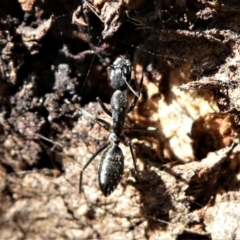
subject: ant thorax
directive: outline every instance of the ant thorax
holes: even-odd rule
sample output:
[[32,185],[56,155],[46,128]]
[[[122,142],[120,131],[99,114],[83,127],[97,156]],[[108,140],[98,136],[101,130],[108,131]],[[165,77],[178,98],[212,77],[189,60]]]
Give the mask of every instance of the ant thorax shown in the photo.
[[116,90],[113,95],[111,99],[112,114],[113,124],[112,126],[114,131],[116,135],[121,135],[121,134],[123,131],[125,123],[125,120],[128,109],[129,104],[128,103],[128,97],[126,92],[127,91],[123,92],[119,90]]

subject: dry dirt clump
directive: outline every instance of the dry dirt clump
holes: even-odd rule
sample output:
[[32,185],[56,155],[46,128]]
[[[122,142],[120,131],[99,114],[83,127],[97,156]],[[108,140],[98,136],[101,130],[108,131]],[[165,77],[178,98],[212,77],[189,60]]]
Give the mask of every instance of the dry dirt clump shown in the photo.
[[[239,190],[240,148],[239,143],[240,83],[240,5],[238,0],[173,0],[125,1],[88,0],[78,1],[50,0],[46,1],[32,0],[0,1],[0,145],[0,239],[236,239],[240,238],[239,213]],[[138,84],[143,74],[143,85],[140,98],[135,108],[125,119],[129,127],[157,127],[157,132],[130,132],[126,134],[132,141],[141,180],[134,179],[133,165],[129,148],[121,145],[125,158],[124,175],[118,188],[106,199],[99,190],[97,175],[100,156],[88,167],[83,176],[83,194],[79,194],[78,189],[80,169],[102,143],[106,143],[110,132],[95,122],[95,116],[111,122],[96,101],[96,96],[108,104],[113,91],[108,82],[111,63],[122,54],[132,61],[132,76]]]

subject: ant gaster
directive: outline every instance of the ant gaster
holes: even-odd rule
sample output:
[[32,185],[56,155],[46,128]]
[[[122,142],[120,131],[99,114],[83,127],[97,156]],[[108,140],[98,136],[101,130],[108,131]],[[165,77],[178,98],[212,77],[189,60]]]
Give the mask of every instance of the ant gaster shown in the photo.
[[[111,110],[109,110],[103,102],[98,98],[97,99],[102,108],[108,115],[112,117],[112,131],[109,136],[109,142],[100,147],[92,156],[88,161],[83,167],[80,173],[79,191],[81,192],[82,188],[82,180],[83,172],[99,153],[106,149],[103,154],[99,168],[98,175],[98,179],[100,188],[104,196],[108,196],[115,190],[119,183],[121,179],[123,173],[124,167],[124,158],[122,150],[119,146],[120,142],[124,143],[127,146],[129,146],[133,161],[135,170],[138,178],[136,162],[133,152],[131,141],[127,140],[124,135],[125,120],[127,113],[133,110],[136,104],[139,97],[139,89],[141,88],[143,80],[143,76],[138,88],[136,82],[135,85],[137,93],[132,89],[130,85],[131,79],[131,63],[129,60],[119,57],[114,61],[111,72],[110,77],[110,83],[111,87],[115,90],[111,98]],[[129,105],[127,93],[129,87],[135,96],[130,106]],[[101,119],[96,119],[107,125],[111,125],[110,124]]]

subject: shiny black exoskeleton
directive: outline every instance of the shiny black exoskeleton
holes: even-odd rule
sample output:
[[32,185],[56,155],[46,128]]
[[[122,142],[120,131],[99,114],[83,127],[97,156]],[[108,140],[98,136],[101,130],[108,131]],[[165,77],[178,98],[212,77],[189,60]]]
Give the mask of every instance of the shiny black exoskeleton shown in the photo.
[[[108,196],[115,190],[121,179],[123,173],[124,167],[124,157],[121,149],[118,144],[121,142],[128,146],[129,146],[131,153],[136,173],[137,173],[136,163],[132,147],[131,142],[125,138],[124,133],[125,120],[127,113],[131,111],[135,106],[139,97],[139,91],[137,88],[137,93],[132,89],[130,85],[131,77],[131,64],[129,60],[122,58],[117,58],[114,62],[112,68],[110,76],[110,84],[115,91],[112,96],[111,101],[111,111],[107,108],[103,102],[97,97],[97,100],[105,112],[112,117],[112,132],[109,136],[109,142],[98,149],[92,156],[84,166],[80,174],[80,178],[79,189],[81,193],[82,179],[83,172],[99,153],[106,149],[103,154],[100,165],[98,173],[99,185],[102,192],[104,196]],[[135,95],[134,99],[130,106],[128,100],[127,91],[128,87]],[[102,120],[100,121],[106,125],[110,124]],[[141,80],[140,87],[141,87],[143,78]],[[136,88],[138,86],[135,84]]]
[[103,194],[106,196],[110,195],[115,189],[120,181],[123,173],[124,167],[124,157],[122,151],[120,147],[116,145],[111,145],[113,146],[108,147],[106,151],[103,154],[99,169],[98,177],[99,183],[100,188]]

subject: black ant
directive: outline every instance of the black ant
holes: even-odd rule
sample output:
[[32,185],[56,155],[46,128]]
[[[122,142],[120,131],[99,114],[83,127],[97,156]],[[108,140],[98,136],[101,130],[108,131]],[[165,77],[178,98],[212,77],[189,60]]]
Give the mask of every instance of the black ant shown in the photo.
[[[138,181],[138,174],[135,157],[134,156],[132,145],[130,140],[126,139],[124,134],[125,128],[125,120],[127,113],[133,110],[137,102],[140,95],[140,90],[142,86],[143,80],[143,75],[139,84],[139,88],[135,82],[136,92],[132,89],[130,85],[131,79],[131,62],[127,59],[118,57],[114,62],[111,70],[110,79],[110,83],[111,87],[115,90],[111,98],[111,111],[107,108],[103,102],[98,98],[97,99],[102,108],[108,115],[112,117],[112,131],[109,136],[109,143],[103,145],[97,150],[83,167],[80,173],[79,191],[82,192],[82,180],[83,172],[99,153],[106,149],[103,154],[102,157],[98,173],[98,179],[100,188],[104,196],[108,196],[115,190],[121,179],[123,173],[124,167],[124,157],[121,148],[119,147],[120,141],[127,146],[129,146],[134,165]],[[130,106],[128,100],[127,91],[128,87],[133,92],[135,96]],[[111,125],[108,123],[101,119],[96,120],[107,125]],[[147,128],[147,130],[157,130],[154,128]],[[137,130],[136,128],[131,130]]]

